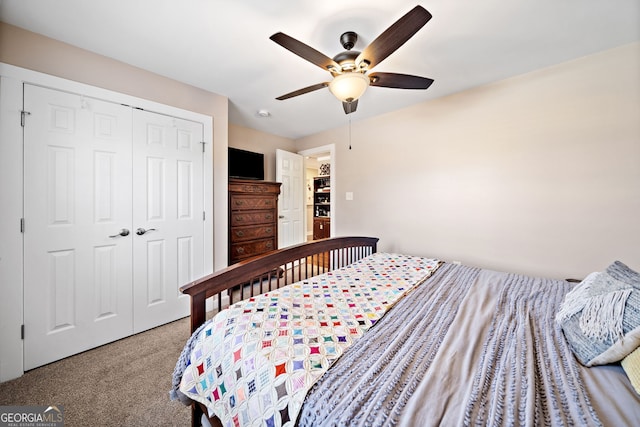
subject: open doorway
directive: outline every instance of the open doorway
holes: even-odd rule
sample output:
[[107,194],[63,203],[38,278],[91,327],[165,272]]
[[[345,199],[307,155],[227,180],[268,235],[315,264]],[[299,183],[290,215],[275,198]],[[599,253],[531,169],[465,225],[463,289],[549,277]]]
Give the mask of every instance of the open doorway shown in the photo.
[[333,237],[333,224],[335,220],[334,197],[335,177],[330,173],[335,170],[333,166],[334,160],[334,144],[329,145],[299,152],[304,158],[305,176],[305,228],[307,241]]

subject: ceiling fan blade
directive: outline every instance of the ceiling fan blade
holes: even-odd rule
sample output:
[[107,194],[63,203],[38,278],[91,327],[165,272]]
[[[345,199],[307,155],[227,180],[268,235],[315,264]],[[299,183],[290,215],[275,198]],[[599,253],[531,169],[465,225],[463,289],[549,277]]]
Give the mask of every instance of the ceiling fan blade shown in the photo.
[[368,75],[371,81],[370,85],[373,86],[404,89],[427,89],[435,80],[418,76],[393,73],[385,73],[381,72],[379,73],[372,73]]
[[330,84],[326,82],[322,82],[324,83],[321,83],[306,87],[286,94],[276,98],[278,100],[283,100],[287,99],[304,94],[327,87]]
[[279,32],[270,36],[270,39],[292,52],[306,60],[316,65],[326,71],[330,70],[332,68],[339,70],[340,66],[332,59],[322,53],[307,45],[281,32]]
[[358,102],[358,100],[353,100],[355,101],[347,102],[343,102],[343,108],[345,112],[345,114],[349,114],[355,112],[357,108]]
[[418,5],[402,17],[381,34],[364,49],[356,59],[355,64],[359,65],[363,60],[368,62],[368,68],[370,69],[381,62],[408,40],[431,19],[432,15],[424,8]]

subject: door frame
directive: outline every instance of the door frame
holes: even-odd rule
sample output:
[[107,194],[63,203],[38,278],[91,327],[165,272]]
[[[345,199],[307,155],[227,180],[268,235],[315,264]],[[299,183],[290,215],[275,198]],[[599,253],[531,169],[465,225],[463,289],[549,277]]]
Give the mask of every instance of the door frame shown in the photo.
[[213,117],[129,95],[18,67],[0,62],[0,164],[0,203],[4,207],[0,211],[0,278],[0,343],[0,383],[18,377],[24,373],[23,356],[22,328],[24,312],[23,307],[23,252],[24,248],[22,228],[24,183],[23,178],[23,135],[21,123],[21,112],[23,108],[23,84],[28,83],[137,107],[158,113],[200,122],[204,124],[205,161],[203,173],[204,177],[204,213],[205,219],[204,274],[213,273],[214,262],[213,155]]
[[[304,157],[312,155],[326,153],[328,152],[330,156],[330,173],[331,181],[330,204],[331,219],[330,236],[334,238],[338,214],[335,206],[337,194],[336,187],[337,182],[335,162],[336,153],[335,144],[331,143],[326,145],[300,151],[298,153]],[[304,216],[304,224],[305,234],[308,226],[306,213]],[[306,168],[306,164],[304,167],[304,182],[307,183]],[[303,197],[306,197],[306,192],[303,192]]]

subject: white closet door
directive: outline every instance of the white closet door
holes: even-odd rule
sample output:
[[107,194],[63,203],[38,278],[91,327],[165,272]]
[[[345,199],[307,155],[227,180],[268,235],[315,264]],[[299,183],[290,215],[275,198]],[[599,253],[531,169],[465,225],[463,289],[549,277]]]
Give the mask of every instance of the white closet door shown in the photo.
[[131,334],[132,330],[132,234],[120,236],[121,230],[130,228],[132,217],[131,108],[31,85],[24,85],[24,108],[29,112],[24,129],[24,156],[25,178],[24,201],[25,222],[24,235],[24,320],[25,328],[24,351],[24,369],[27,370]]
[[138,332],[189,315],[189,296],[179,293],[179,287],[203,276],[204,230],[203,205],[203,124],[134,109],[134,141],[136,141],[133,158],[134,166],[133,190],[134,208],[133,230],[134,258],[134,331]]

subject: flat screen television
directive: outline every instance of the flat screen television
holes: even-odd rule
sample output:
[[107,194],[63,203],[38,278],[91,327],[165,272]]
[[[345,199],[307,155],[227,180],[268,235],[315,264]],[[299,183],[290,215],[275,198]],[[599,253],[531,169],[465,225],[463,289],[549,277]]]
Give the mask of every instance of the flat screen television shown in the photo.
[[228,174],[230,178],[234,178],[260,180],[264,180],[264,154],[228,147]]

